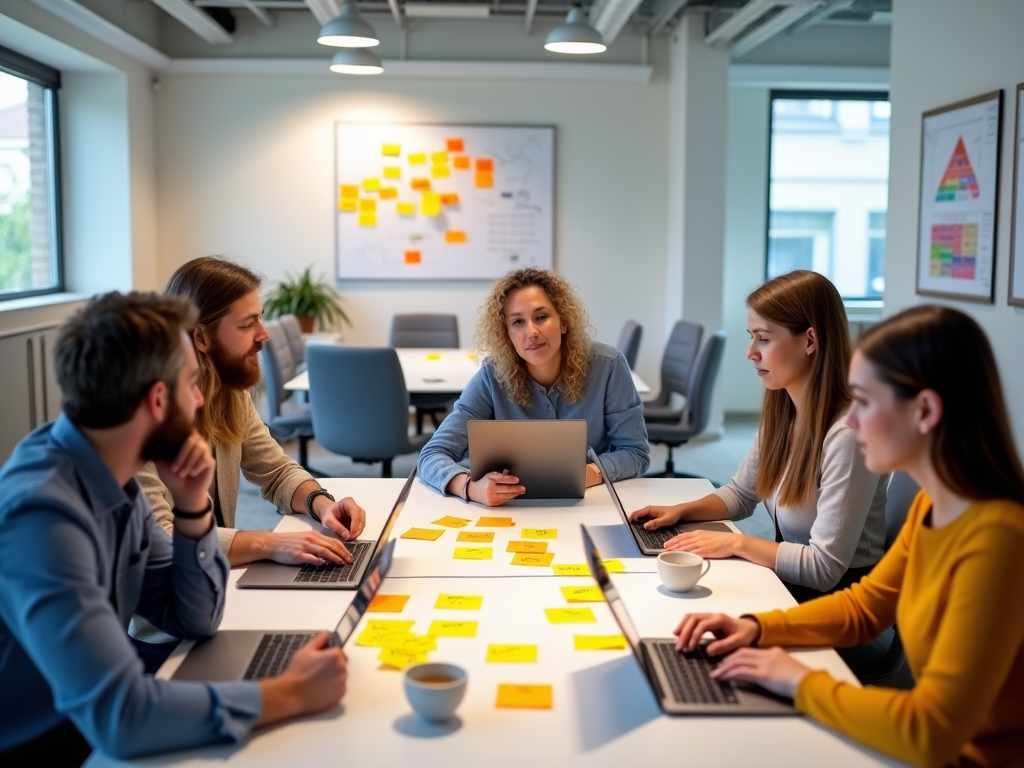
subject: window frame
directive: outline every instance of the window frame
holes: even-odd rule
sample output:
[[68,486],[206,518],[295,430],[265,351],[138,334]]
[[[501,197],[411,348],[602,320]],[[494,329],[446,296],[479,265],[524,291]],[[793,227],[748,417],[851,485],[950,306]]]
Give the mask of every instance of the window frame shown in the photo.
[[44,97],[44,108],[49,119],[47,137],[50,166],[48,170],[49,208],[51,213],[50,234],[52,246],[53,281],[50,287],[0,293],[0,303],[32,297],[66,292],[65,281],[61,178],[60,168],[61,164],[59,135],[59,107],[58,92],[61,86],[61,74],[58,70],[0,45],[0,72],[31,82],[46,89]]

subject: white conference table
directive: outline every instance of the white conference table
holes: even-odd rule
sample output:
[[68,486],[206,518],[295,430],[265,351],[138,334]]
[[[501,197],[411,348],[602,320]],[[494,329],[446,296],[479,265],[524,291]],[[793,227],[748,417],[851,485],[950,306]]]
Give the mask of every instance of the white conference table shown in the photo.
[[[550,625],[542,609],[584,606],[566,603],[559,587],[594,585],[590,577],[558,577],[548,568],[521,567],[510,576],[504,541],[519,537],[522,527],[557,527],[558,537],[548,543],[557,563],[583,562],[577,522],[585,517],[605,559],[621,559],[628,572],[611,576],[642,636],[667,637],[685,612],[720,611],[736,614],[793,605],[791,596],[772,571],[739,559],[715,560],[707,576],[688,594],[665,591],[647,559],[612,529],[618,517],[603,486],[591,488],[577,505],[526,502],[495,509],[444,497],[417,481],[394,530],[394,537],[446,515],[475,520],[482,516],[512,516],[517,525],[510,528],[479,528],[472,524],[459,530],[496,532],[490,573],[464,568],[482,563],[451,559],[457,529],[448,529],[436,542],[398,540],[392,570],[379,593],[410,597],[401,613],[372,613],[363,619],[414,619],[413,633],[424,634],[434,619],[478,621],[476,638],[441,637],[429,660],[456,662],[470,673],[466,697],[451,723],[433,726],[416,717],[404,696],[401,673],[378,662],[379,649],[346,643],[349,666],[348,689],[343,704],[326,712],[257,731],[244,744],[213,746],[122,762],[94,754],[87,766],[163,765],[277,768],[284,765],[419,766],[430,768],[521,768],[524,763],[564,768],[682,763],[695,766],[845,767],[901,765],[802,717],[668,717],[662,713],[630,651],[575,651],[575,634],[617,634],[619,630],[605,603],[589,603],[597,623]],[[354,597],[351,591],[242,590],[232,587],[243,569],[233,570],[222,628],[284,630],[333,626]],[[404,480],[332,479],[321,481],[335,496],[352,495],[367,511],[366,539],[378,535]],[[706,481],[634,479],[620,484],[625,506],[685,500],[703,495],[711,487]],[[551,684],[554,704],[551,710],[504,709],[494,706],[498,683]],[[537,663],[497,664],[484,662],[488,643],[537,645]],[[855,678],[832,649],[805,649],[794,654],[805,663],[856,684]],[[439,593],[481,595],[484,601],[478,612],[434,609]],[[283,516],[277,530],[302,531],[315,524],[304,515]],[[158,673],[169,678],[191,644],[184,643]]]
[[[479,369],[479,362],[474,349],[440,349],[396,348],[404,376],[407,390],[411,393],[433,393],[460,394]],[[285,390],[309,390],[309,373],[304,371],[285,383]],[[645,395],[650,393],[650,388],[636,373],[631,371],[632,378],[639,394]],[[328,339],[317,340],[311,343],[337,344]]]

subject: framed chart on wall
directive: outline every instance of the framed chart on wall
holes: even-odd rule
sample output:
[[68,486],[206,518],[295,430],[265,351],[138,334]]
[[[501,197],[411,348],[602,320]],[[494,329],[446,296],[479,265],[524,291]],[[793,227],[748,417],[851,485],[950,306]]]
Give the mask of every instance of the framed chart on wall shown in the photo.
[[994,302],[994,267],[1002,94],[999,90],[924,113],[922,128],[917,279],[917,293],[987,303]]
[[554,223],[554,126],[500,126],[340,123],[336,124],[336,258],[338,279],[494,279],[521,265],[552,268]]
[[1009,304],[1024,307],[1024,82],[1016,87],[1016,114],[1014,139],[1013,194],[1010,254]]

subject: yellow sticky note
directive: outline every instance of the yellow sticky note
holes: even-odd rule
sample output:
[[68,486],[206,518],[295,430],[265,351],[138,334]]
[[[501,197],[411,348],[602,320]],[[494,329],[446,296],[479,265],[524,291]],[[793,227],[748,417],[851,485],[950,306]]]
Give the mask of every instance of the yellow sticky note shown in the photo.
[[398,638],[395,632],[396,637],[392,638],[385,638],[383,647],[388,648],[398,648],[409,652],[418,653],[426,653],[432,651],[437,650],[437,642],[435,637],[429,635],[415,636],[410,633],[404,633],[404,637]]
[[438,361],[442,359],[441,353],[429,353],[426,355],[426,359],[432,361]]
[[392,199],[397,198],[398,194],[397,188],[393,187],[381,187],[379,193],[380,199]]
[[439,595],[434,607],[438,609],[467,610],[480,610],[484,596],[472,595],[450,594],[443,593]]
[[359,210],[363,212],[376,212],[377,201],[375,199],[367,198],[363,198],[359,200]]
[[421,165],[426,163],[426,153],[413,153],[408,155],[408,160],[411,165]]
[[436,541],[444,532],[444,530],[415,528],[414,527],[402,534],[400,538],[407,539]]
[[528,708],[551,709],[553,705],[552,685],[499,684],[496,703],[496,707],[515,708]]
[[354,639],[357,645],[368,647],[403,647],[405,643],[415,637],[411,632],[407,631],[381,628],[376,629],[366,628]]
[[359,194],[359,189],[358,185],[340,185],[340,197],[345,198],[357,198]]
[[431,174],[433,178],[447,178],[451,176],[450,170],[447,165],[436,165],[431,168]]
[[506,552],[543,553],[547,552],[547,542],[536,542],[510,541],[507,546]]
[[370,630],[400,631],[409,632],[415,623],[414,620],[376,619],[371,619],[367,621],[365,629]]
[[510,527],[514,525],[514,520],[510,517],[482,517],[474,524],[478,527]]
[[475,637],[477,632],[478,622],[474,621],[447,621],[435,620],[431,624],[427,634],[437,637],[466,637],[470,638]]
[[573,623],[596,623],[597,619],[590,607],[583,608],[557,608],[545,609],[545,613],[550,623],[554,624]]
[[552,540],[557,538],[557,529],[545,528],[524,528],[521,533],[522,538],[535,539],[547,539]]
[[460,531],[456,541],[484,543],[491,543],[494,539],[494,532],[482,532]]
[[621,634],[617,635],[574,635],[574,646],[575,650],[620,650],[626,648],[625,638]]
[[399,202],[397,205],[397,211],[400,216],[411,216],[415,214],[415,203],[403,202]]
[[537,645],[500,645],[492,644],[488,646],[486,658],[486,662],[491,663],[535,663],[537,660]]
[[358,206],[358,202],[356,198],[344,197],[339,199],[339,211],[348,212],[353,212],[357,210]]
[[603,560],[602,563],[608,573],[625,573],[626,569],[623,563],[619,560],[615,559],[616,560]]
[[441,214],[441,203],[440,194],[433,192],[424,192],[422,198],[420,211],[424,215],[433,217]]
[[377,594],[372,600],[367,608],[367,612],[381,612],[388,613],[401,612],[410,598],[410,595],[393,595]]
[[490,560],[493,556],[491,547],[456,547],[453,555],[453,559],[486,560]]
[[561,587],[561,591],[567,602],[603,602],[604,598],[602,590],[596,586],[586,586],[582,587]]
[[380,190],[380,179],[376,177],[363,179],[362,185],[364,192],[372,192]]
[[377,222],[377,218],[375,213],[365,212],[360,212],[358,218],[358,225],[362,227],[375,227]]
[[385,179],[401,179],[401,168],[397,166],[387,166],[383,168],[383,175]]
[[535,566],[541,566],[545,567],[550,566],[555,554],[550,552],[544,553],[526,553],[520,552],[515,554],[511,562],[512,565]]
[[413,664],[422,663],[427,661],[427,653],[419,653],[403,649],[389,647],[383,649],[378,656],[378,659],[387,666],[397,669],[402,669]]
[[558,564],[551,566],[555,576],[590,576],[591,574],[588,564]]
[[451,528],[460,528],[469,524],[472,520],[450,516],[446,516],[432,522],[432,524],[439,525]]
[[466,243],[467,239],[465,231],[457,230],[449,230],[445,232],[445,242],[449,244],[460,243]]
[[400,144],[394,144],[384,143],[382,150],[382,154],[385,156],[400,156],[401,152]]
[[448,151],[438,151],[430,154],[431,164],[436,166],[439,165],[446,165],[448,162]]

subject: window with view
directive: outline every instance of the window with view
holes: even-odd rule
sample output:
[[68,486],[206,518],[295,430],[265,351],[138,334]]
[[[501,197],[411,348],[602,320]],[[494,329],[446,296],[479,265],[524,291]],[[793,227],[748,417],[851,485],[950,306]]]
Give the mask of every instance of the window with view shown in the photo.
[[59,225],[56,106],[56,89],[60,86],[59,72],[0,46],[0,300],[58,291],[62,289]]
[[885,224],[888,184],[890,107],[887,94],[828,94],[773,92],[771,102],[770,180],[766,276],[770,278],[798,268],[817,271],[830,279],[845,299],[881,299],[884,289]]

